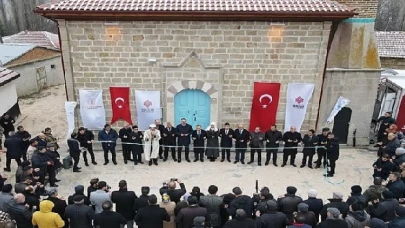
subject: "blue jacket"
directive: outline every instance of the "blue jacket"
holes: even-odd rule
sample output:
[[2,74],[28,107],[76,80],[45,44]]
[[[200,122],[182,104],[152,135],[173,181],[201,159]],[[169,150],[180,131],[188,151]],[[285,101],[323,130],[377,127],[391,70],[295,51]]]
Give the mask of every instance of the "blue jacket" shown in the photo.
[[291,225],[287,227],[290,228],[312,228],[312,226],[306,224],[300,225],[302,224],[294,224],[296,225]]
[[391,228],[404,228],[405,226],[405,217],[395,217],[397,218],[393,219],[391,223],[389,223],[388,227]]
[[[118,139],[118,135],[116,131],[114,129],[110,129],[110,130],[107,135],[105,130],[100,131],[98,134],[98,140],[101,141],[113,141],[108,144],[115,144],[117,139]],[[104,142],[103,144],[105,144]]]
[[79,156],[81,151],[79,145],[79,141],[73,138],[71,138],[67,140],[67,144],[69,148],[69,152],[70,156],[75,157]]
[[21,149],[22,143],[23,142],[18,136],[14,135],[5,140],[4,145],[7,149],[7,157],[11,159],[17,159],[21,157],[22,151]]
[[51,160],[45,153],[42,153],[38,151],[35,151],[32,157],[32,166],[34,169],[39,167],[40,171],[35,173],[35,176],[39,176],[44,175],[46,174],[47,166],[48,165],[47,162]]
[[[178,145],[181,146],[185,145],[189,145],[190,143],[191,138],[190,138],[193,131],[193,129],[191,125],[187,124],[184,126],[180,124],[176,126],[176,132],[178,139]],[[189,134],[186,136],[181,136],[181,134]]]
[[388,190],[392,192],[394,196],[395,200],[396,199],[402,198],[403,195],[405,190],[405,185],[403,181],[399,180],[398,181],[392,182],[390,181],[387,185]]

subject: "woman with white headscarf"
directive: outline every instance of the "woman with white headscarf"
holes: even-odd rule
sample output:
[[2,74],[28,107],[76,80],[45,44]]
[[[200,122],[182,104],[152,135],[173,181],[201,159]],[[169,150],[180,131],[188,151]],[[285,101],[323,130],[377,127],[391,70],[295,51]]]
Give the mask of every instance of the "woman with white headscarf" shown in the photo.
[[207,144],[206,155],[208,159],[210,159],[211,162],[214,162],[219,156],[219,131],[217,127],[215,122],[213,122],[207,128],[206,130],[207,134]]

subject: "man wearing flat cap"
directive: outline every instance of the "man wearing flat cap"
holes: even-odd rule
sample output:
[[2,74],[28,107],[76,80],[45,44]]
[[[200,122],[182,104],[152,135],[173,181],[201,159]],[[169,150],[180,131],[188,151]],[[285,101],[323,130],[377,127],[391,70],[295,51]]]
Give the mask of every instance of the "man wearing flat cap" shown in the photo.
[[327,218],[327,209],[330,208],[337,208],[340,212],[342,215],[343,220],[346,217],[349,210],[349,205],[345,202],[343,200],[343,194],[339,192],[334,192],[333,194],[333,198],[331,199],[327,199],[331,202],[326,204],[325,204],[320,213],[321,215],[321,221],[325,221]]
[[319,224],[318,224],[317,228],[348,228],[348,225],[346,221],[342,219],[341,220],[341,215],[340,211],[337,208],[331,207],[327,209],[327,219]]
[[198,217],[195,217],[193,221],[193,226],[194,224],[193,228],[205,228],[205,217],[201,216],[196,216]]
[[149,166],[153,164],[158,165],[157,160],[159,153],[159,146],[160,148],[159,141],[161,137],[160,132],[160,131],[156,129],[156,125],[152,123],[149,127],[149,129],[144,132],[144,137],[145,143],[144,147],[145,159],[147,161],[149,161]]

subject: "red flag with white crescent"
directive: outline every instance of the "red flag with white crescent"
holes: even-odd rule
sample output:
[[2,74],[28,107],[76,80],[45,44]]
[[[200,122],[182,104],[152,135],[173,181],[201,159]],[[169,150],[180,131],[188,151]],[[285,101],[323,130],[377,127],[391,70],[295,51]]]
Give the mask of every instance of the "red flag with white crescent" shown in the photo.
[[250,123],[249,130],[252,131],[257,127],[260,127],[262,132],[266,132],[270,129],[271,125],[275,124],[277,111],[279,100],[280,83],[270,83],[254,82],[254,92],[253,96],[251,112],[250,117]]
[[131,117],[129,99],[129,94],[130,92],[129,87],[110,87],[110,91],[112,108],[112,117],[111,124],[121,119],[126,121],[127,122],[132,125],[132,121]]

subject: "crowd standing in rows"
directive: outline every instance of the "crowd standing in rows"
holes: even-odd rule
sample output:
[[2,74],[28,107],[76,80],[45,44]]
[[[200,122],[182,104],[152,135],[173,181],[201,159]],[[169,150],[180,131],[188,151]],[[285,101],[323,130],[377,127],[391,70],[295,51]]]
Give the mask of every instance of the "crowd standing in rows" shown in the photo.
[[[0,121],[0,126],[6,137],[7,158],[5,171],[11,171],[10,166],[12,158],[17,161],[18,167],[14,189],[16,194],[12,195],[12,186],[4,183],[8,176],[2,175],[0,183],[2,191],[0,195],[0,225],[5,224],[12,225],[16,223],[18,227],[94,227],[107,228],[121,227],[125,224],[132,228],[135,222],[140,228],[171,227],[183,228],[202,227],[223,227],[227,228],[250,227],[305,227],[343,227],[387,227],[392,228],[405,226],[404,200],[405,186],[404,182],[405,162],[400,162],[401,155],[405,153],[405,147],[396,147],[401,136],[393,124],[385,125],[384,121],[389,122],[389,116],[382,119],[384,129],[378,143],[380,157],[375,164],[374,184],[363,192],[360,186],[352,186],[351,196],[344,202],[342,193],[334,193],[330,202],[324,205],[322,200],[316,198],[317,192],[313,190],[308,191],[308,199],[304,201],[296,195],[297,189],[292,186],[287,188],[286,194],[275,199],[266,186],[260,192],[252,197],[243,194],[239,187],[235,187],[230,194],[217,196],[218,188],[213,185],[209,187],[207,195],[202,194],[196,186],[189,195],[186,191],[185,185],[176,179],[172,180],[160,190],[161,197],[149,195],[150,187],[142,187],[140,198],[132,191],[128,191],[126,181],[120,181],[118,191],[112,192],[106,182],[93,179],[84,196],[84,186],[75,186],[75,193],[66,201],[59,196],[56,189],[45,190],[45,176],[52,187],[57,187],[56,171],[61,167],[57,141],[48,127],[34,139],[21,125],[14,129],[14,120],[5,114]],[[99,132],[98,137],[104,151],[104,166],[109,163],[109,151],[112,155],[112,162],[116,165],[116,139],[121,138],[123,150],[124,163],[133,160],[135,165],[142,162],[142,152],[150,165],[157,164],[158,157],[167,162],[169,149],[174,161],[181,162],[181,153],[184,146],[186,162],[191,162],[189,158],[189,148],[192,139],[195,153],[195,162],[204,160],[204,152],[209,160],[216,161],[222,148],[221,162],[230,161],[230,150],[235,143],[236,154],[234,163],[244,163],[244,157],[247,147],[251,147],[251,158],[249,164],[254,163],[255,153],[258,153],[258,165],[261,165],[261,152],[266,149],[266,159],[265,166],[269,164],[273,154],[273,164],[277,166],[277,154],[280,144],[284,141],[283,160],[282,167],[286,165],[289,156],[291,165],[295,166],[295,157],[298,145],[302,143],[304,156],[301,167],[312,167],[312,158],[316,151],[318,155],[315,168],[330,165],[331,169],[327,176],[333,176],[335,163],[339,156],[338,140],[326,127],[317,137],[312,129],[303,137],[292,126],[289,132],[283,134],[273,125],[270,131],[263,133],[257,127],[254,132],[249,132],[240,125],[234,131],[227,123],[223,129],[218,129],[213,122],[205,131],[198,125],[195,130],[183,119],[175,129],[169,122],[165,128],[158,119],[145,133],[140,132],[136,126],[125,125],[118,133],[107,124],[103,131]],[[94,136],[92,132],[80,127],[77,133],[73,133],[68,142],[70,154],[74,160],[73,171],[80,172],[79,160],[81,153],[88,167],[87,152],[91,155],[92,164],[97,165],[93,150]],[[40,201],[40,196],[47,196],[46,200]],[[115,202],[116,212],[112,211]],[[179,183],[180,189],[176,188]]]

